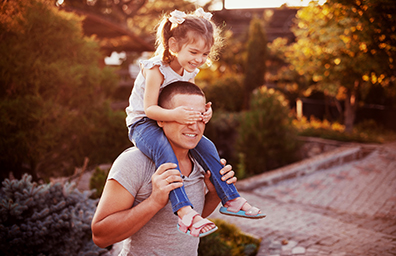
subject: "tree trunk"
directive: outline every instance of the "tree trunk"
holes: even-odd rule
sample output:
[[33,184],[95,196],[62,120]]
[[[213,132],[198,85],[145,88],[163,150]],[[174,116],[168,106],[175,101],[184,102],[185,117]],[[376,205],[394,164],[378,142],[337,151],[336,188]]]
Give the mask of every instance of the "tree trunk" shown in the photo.
[[248,91],[245,89],[244,93],[243,110],[247,111],[250,110],[250,104],[251,96],[252,92],[250,91]]
[[345,109],[344,116],[345,132],[350,134],[353,130],[353,126],[355,119],[356,114],[357,102],[356,96],[358,91],[359,81],[355,81],[354,89],[350,90],[348,88],[347,95],[347,96],[345,100]]

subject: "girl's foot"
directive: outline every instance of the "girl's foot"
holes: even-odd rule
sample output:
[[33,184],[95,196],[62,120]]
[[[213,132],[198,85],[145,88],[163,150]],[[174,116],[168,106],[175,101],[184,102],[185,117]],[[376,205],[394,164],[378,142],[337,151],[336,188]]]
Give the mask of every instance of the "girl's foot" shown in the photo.
[[208,220],[203,218],[195,211],[189,206],[180,209],[177,213],[179,217],[178,230],[183,233],[197,237],[202,237],[210,234],[217,230],[216,225],[212,222]]
[[220,213],[233,216],[257,219],[266,217],[266,215],[262,213],[260,209],[254,207],[247,203],[246,199],[242,198],[243,197],[238,197],[238,198],[228,201],[225,205],[220,208]]

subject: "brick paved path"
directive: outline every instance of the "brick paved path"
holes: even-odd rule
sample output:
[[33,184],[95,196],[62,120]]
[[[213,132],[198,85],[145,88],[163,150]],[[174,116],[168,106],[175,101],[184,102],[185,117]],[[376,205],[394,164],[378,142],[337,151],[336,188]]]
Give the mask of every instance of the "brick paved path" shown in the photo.
[[248,201],[262,209],[268,216],[262,220],[249,220],[221,215],[216,211],[210,218],[221,218],[235,224],[244,231],[262,238],[262,242],[258,256],[275,255],[310,255],[314,256],[329,255],[351,256],[360,255],[379,256],[396,255],[396,143],[391,143],[377,148],[374,152],[362,159],[337,166],[324,170],[319,170],[301,177],[283,180],[274,185],[258,187],[252,191],[247,191],[241,193]]

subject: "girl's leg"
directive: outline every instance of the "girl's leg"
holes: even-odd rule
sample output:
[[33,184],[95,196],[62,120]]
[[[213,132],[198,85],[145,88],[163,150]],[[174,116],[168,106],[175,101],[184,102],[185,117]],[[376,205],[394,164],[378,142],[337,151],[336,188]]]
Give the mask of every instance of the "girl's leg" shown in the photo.
[[212,142],[207,138],[204,135],[197,146],[191,152],[194,158],[201,164],[205,171],[209,169],[211,172],[211,181],[215,187],[218,195],[221,200],[223,205],[230,200],[240,197],[240,196],[234,184],[228,184],[224,181],[221,180],[221,176],[220,171],[224,166],[220,163],[220,158],[217,150],[213,142]]
[[210,169],[211,173],[211,181],[214,185],[217,193],[222,202],[223,206],[219,209],[221,213],[229,215],[256,219],[263,218],[267,215],[261,213],[260,209],[254,207],[247,203],[245,199],[241,197],[233,184],[228,184],[224,181],[221,180],[221,176],[220,171],[223,167],[220,162],[220,158],[217,151],[215,145],[209,140],[204,135],[198,144],[195,149],[191,150],[192,154],[206,170]]
[[[164,134],[162,129],[157,125],[156,121],[148,118],[144,118],[135,125],[130,129],[129,136],[131,140],[139,150],[152,160],[157,168],[162,164],[167,163],[175,163],[178,165],[177,168],[180,172],[178,161],[168,140]],[[186,194],[184,186],[183,187],[177,188],[171,191],[169,195],[172,206],[173,212],[177,212],[181,208],[187,206],[192,206],[192,205]]]

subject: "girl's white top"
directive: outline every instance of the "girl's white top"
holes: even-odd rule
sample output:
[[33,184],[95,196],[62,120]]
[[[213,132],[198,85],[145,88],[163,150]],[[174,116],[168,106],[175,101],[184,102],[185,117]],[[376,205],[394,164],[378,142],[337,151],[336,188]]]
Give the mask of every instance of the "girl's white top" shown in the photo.
[[173,82],[178,81],[188,81],[193,78],[199,73],[199,69],[197,69],[191,73],[184,70],[184,72],[182,76],[176,73],[170,66],[163,63],[160,56],[156,56],[148,60],[141,61],[140,64],[141,69],[135,81],[133,89],[131,94],[129,98],[129,105],[126,109],[127,116],[126,119],[126,123],[128,127],[137,121],[146,116],[144,109],[144,98],[145,86],[146,80],[142,73],[142,68],[149,69],[153,68],[155,66],[159,66],[160,71],[164,77],[164,81],[160,87],[160,93],[163,88]]

